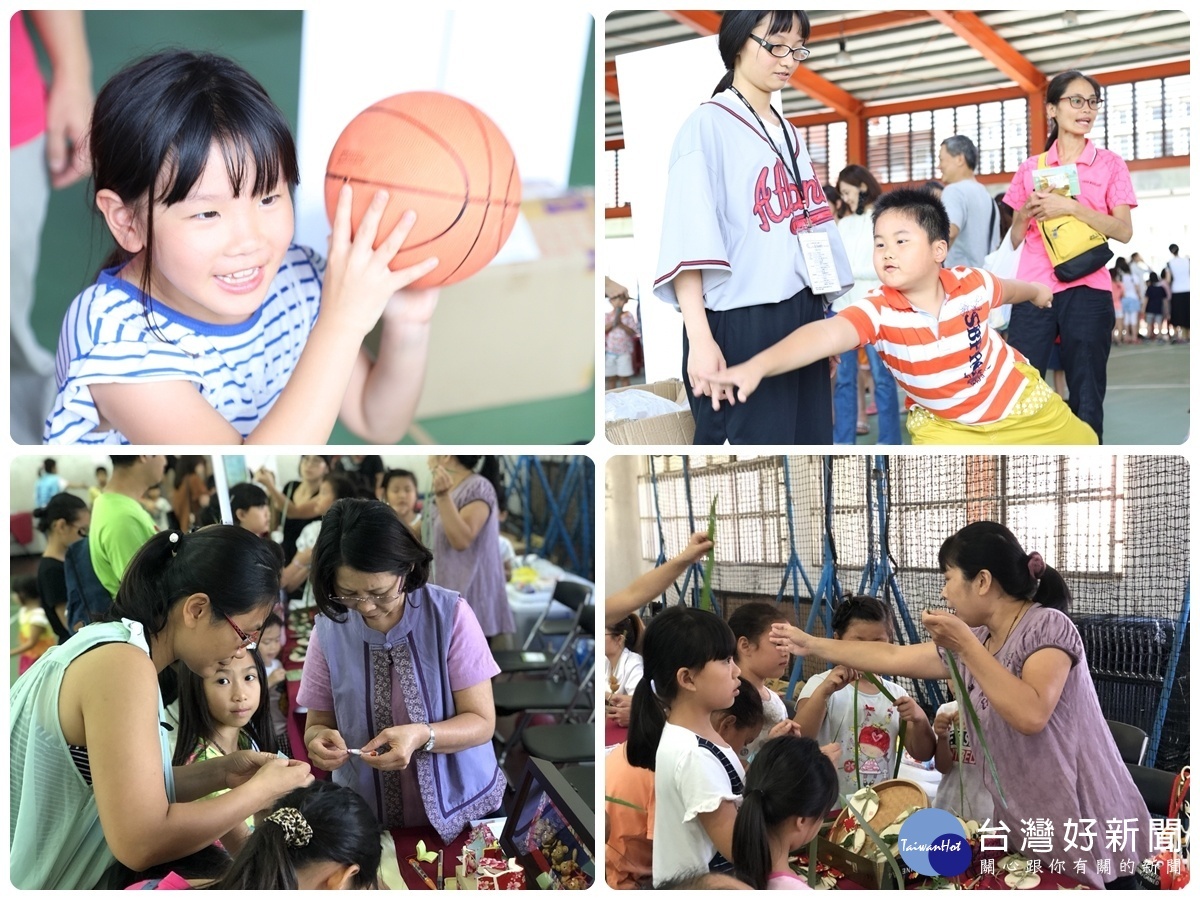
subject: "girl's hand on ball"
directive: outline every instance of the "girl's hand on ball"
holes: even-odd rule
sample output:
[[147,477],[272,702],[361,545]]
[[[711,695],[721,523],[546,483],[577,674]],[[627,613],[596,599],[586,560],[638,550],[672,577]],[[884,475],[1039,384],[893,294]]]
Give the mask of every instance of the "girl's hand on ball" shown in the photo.
[[351,239],[352,188],[347,184],[341,188],[334,218],[326,276],[322,297],[322,312],[332,312],[339,322],[354,326],[365,336],[380,318],[392,296],[436,267],[437,258],[429,258],[415,265],[393,272],[388,267],[408,236],[416,217],[412,211],[405,212],[378,248],[374,248],[381,220],[389,198],[385,191],[378,191],[362,217],[356,233]]

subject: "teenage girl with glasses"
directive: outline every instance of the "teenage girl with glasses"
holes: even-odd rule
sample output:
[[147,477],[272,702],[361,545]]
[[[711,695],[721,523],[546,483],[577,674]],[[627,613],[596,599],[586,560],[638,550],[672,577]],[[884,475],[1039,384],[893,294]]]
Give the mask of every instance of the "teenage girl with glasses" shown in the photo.
[[726,11],[721,22],[718,46],[727,70],[711,97],[684,122],[671,152],[660,251],[653,291],[659,298],[679,308],[683,316],[683,376],[691,389],[690,404],[696,423],[694,443],[828,444],[833,441],[829,366],[824,360],[764,381],[765,392],[745,405],[720,403],[733,397],[731,389],[711,382],[704,375],[743,362],[806,323],[822,320],[827,305],[854,282],[830,204],[799,133],[772,105],[773,95],[788,83],[800,60],[808,56],[809,19],[804,11]]

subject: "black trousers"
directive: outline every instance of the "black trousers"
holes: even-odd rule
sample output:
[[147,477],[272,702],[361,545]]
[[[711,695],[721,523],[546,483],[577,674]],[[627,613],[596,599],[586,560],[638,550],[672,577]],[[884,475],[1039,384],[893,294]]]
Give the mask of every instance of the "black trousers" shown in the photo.
[[1007,337],[1008,343],[1026,356],[1034,367],[1044,376],[1056,335],[1061,334],[1060,356],[1069,391],[1068,404],[1072,412],[1091,426],[1102,443],[1103,409],[1107,380],[1107,366],[1115,321],[1115,312],[1111,291],[1081,286],[1054,293],[1052,308],[1040,309],[1027,302],[1013,306]]
[[[710,396],[688,396],[695,421],[694,445],[731,444],[805,444],[828,445],[833,441],[831,379],[829,363],[823,359],[801,369],[764,379],[746,403],[722,404],[719,410],[713,411]],[[722,311],[707,311],[708,325],[728,367],[739,364],[774,344],[802,325],[821,320],[825,313],[823,299],[806,288],[785,301]],[[685,330],[683,340],[683,382],[688,385],[687,363],[689,344]]]

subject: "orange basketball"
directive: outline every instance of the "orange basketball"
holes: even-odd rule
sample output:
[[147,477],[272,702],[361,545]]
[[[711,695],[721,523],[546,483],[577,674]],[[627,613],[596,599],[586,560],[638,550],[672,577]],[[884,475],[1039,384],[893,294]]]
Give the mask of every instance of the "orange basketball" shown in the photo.
[[325,177],[326,211],[332,221],[341,184],[348,181],[354,189],[352,226],[355,231],[376,191],[384,188],[390,196],[376,239],[377,247],[407,209],[416,212],[414,228],[390,266],[394,271],[436,255],[438,267],[412,285],[421,288],[457,283],[478,271],[497,255],[515,225],[521,197],[521,186],[516,161],[508,141],[492,121],[477,108],[462,100],[440,92],[410,92],[385,98],[357,115],[344,129],[332,150]]

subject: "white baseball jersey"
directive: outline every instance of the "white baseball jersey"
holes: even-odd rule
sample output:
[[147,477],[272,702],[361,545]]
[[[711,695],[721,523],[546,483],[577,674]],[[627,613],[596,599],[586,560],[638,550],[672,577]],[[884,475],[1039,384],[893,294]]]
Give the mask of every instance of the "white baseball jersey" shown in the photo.
[[804,222],[803,210],[807,209],[812,231],[828,234],[841,290],[824,296],[827,304],[855,283],[830,206],[801,138],[789,122],[795,162],[802,184],[796,185],[785,141],[771,142],[752,112],[732,91],[724,91],[702,105],[686,120],[674,143],[669,166],[662,236],[653,293],[678,308],[673,279],[683,270],[699,270],[702,274],[706,309],[724,310],[781,302],[811,284],[797,234]]

